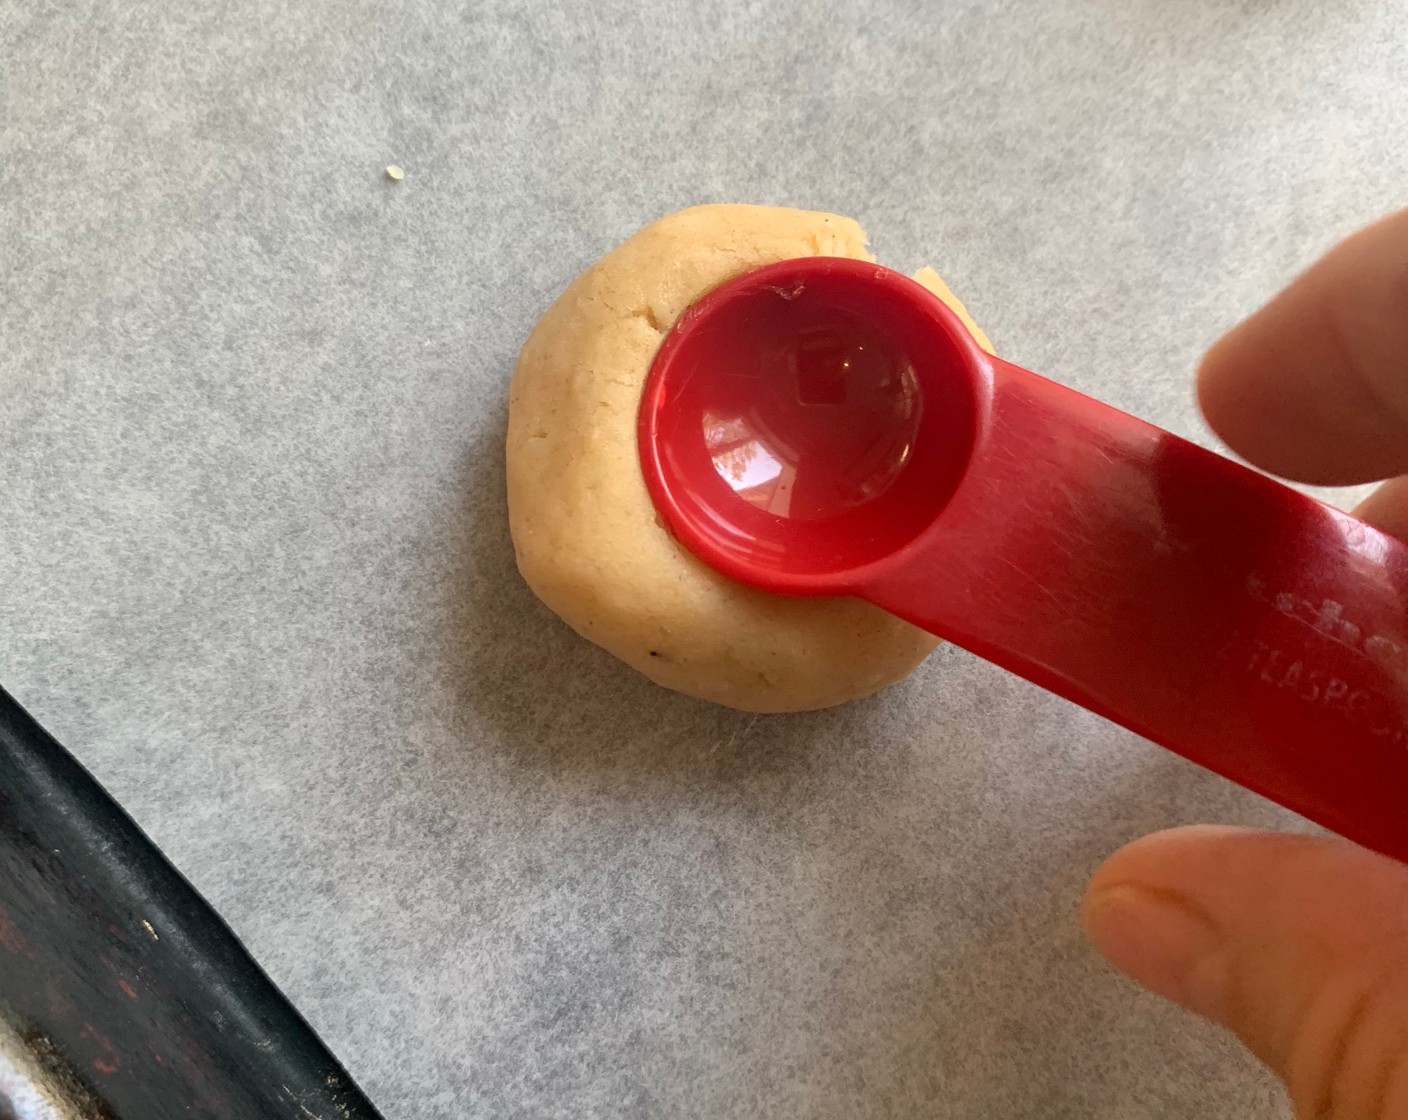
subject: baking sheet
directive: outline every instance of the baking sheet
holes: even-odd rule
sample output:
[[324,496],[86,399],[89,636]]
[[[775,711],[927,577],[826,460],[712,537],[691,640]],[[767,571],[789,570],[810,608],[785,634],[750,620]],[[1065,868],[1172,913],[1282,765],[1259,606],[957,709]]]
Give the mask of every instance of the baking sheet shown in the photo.
[[0,680],[91,768],[225,917],[389,1118],[536,1117],[1275,1117],[1289,1114],[1277,1088],[1221,1034],[1143,996],[1106,971],[1080,942],[1073,916],[1083,878],[1117,844],[1148,829],[1193,820],[1294,824],[1267,804],[964,654],[947,649],[882,697],[823,714],[756,719],[658,691],[569,633],[518,582],[506,533],[501,455],[506,379],[533,319],[580,268],[653,216],[702,200],[830,208],[860,218],[885,264],[938,267],[1007,357],[1206,444],[1191,398],[1190,371],[1207,343],[1341,235],[1405,200],[1408,3],[1196,0],[692,5],[374,2],[0,2]]

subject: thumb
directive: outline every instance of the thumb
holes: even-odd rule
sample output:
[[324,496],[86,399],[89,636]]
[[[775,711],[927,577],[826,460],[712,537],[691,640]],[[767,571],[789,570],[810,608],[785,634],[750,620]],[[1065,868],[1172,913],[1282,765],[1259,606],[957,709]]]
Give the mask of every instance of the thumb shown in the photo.
[[1087,935],[1112,964],[1151,990],[1230,1028],[1285,1081],[1299,1117],[1344,1120],[1400,1120],[1408,1116],[1408,867],[1341,840],[1195,826],[1147,836],[1116,853],[1096,872],[1083,902],[1082,919]]

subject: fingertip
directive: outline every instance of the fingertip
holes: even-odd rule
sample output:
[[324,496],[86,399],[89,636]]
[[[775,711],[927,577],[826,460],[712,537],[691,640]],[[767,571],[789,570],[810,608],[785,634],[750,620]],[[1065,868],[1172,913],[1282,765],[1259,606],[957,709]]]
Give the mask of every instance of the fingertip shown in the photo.
[[1194,907],[1188,906],[1186,900],[1131,884],[1108,886],[1090,894],[1083,910],[1083,926],[1089,940],[1112,966],[1147,989],[1190,1010],[1209,1016],[1218,1015],[1225,978],[1225,955],[1217,929]]
[[1220,338],[1209,350],[1199,368],[1197,383],[1199,405],[1211,429],[1235,452],[1258,467],[1282,477],[1316,485],[1344,485],[1383,477],[1399,459],[1408,435],[1383,422],[1382,412],[1366,391],[1361,377],[1336,350],[1334,330],[1322,323],[1322,309],[1302,306],[1307,301],[1294,287]]
[[1275,835],[1233,826],[1198,824],[1167,829],[1148,834],[1128,843],[1113,853],[1097,868],[1087,887],[1086,899],[1101,890],[1127,883],[1164,888],[1167,871],[1190,858],[1204,856],[1209,850],[1244,837],[1256,835]]
[[1263,376],[1264,357],[1257,355],[1253,344],[1252,361],[1247,361],[1243,354],[1247,334],[1255,329],[1251,318],[1221,336],[1209,347],[1198,367],[1195,384],[1198,405],[1211,430],[1232,449],[1252,461],[1257,461],[1264,430],[1269,427],[1264,408],[1257,399],[1264,393]]
[[1198,400],[1209,425],[1233,450],[1261,468],[1298,481],[1326,485],[1340,485],[1377,480],[1408,470],[1408,303],[1408,214],[1406,210],[1348,238],[1262,308],[1213,344],[1200,366],[1197,379]]
[[1355,517],[1393,536],[1408,540],[1408,477],[1401,476],[1382,484],[1369,495],[1353,512]]
[[1220,336],[1209,346],[1198,366],[1195,379],[1197,403],[1210,425],[1221,436],[1220,422],[1227,411],[1235,409],[1236,401],[1228,397],[1235,397],[1238,384],[1230,357],[1233,351],[1237,327]]
[[1233,941],[1245,941],[1248,933],[1268,923],[1346,944],[1359,942],[1362,935],[1372,944],[1386,924],[1408,936],[1408,866],[1337,837],[1278,832],[1220,826],[1187,826],[1156,833],[1132,842],[1111,855],[1091,877],[1081,908],[1082,927],[1091,930],[1104,896],[1132,888],[1172,900],[1200,914]]
[[1256,1054],[1284,1073],[1289,1043],[1303,998],[1346,960],[1362,963],[1387,935],[1384,921],[1362,921],[1362,909],[1385,901],[1375,875],[1387,861],[1341,840],[1222,827],[1197,826],[1170,830],[1142,838],[1117,851],[1094,874],[1081,907],[1082,926],[1093,945],[1110,964],[1152,992],[1235,1030]]

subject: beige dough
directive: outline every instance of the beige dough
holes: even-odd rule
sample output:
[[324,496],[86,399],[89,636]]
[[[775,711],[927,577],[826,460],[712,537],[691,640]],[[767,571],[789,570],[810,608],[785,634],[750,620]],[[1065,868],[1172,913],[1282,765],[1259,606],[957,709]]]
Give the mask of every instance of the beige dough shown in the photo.
[[[709,205],[669,215],[637,233],[578,277],[540,319],[522,351],[511,385],[507,456],[510,525],[520,570],[536,594],[575,630],[666,687],[750,712],[781,712],[823,708],[865,696],[909,674],[938,643],[929,635],[859,600],[790,598],[757,591],[719,576],[672,539],[652,506],[638,462],[635,422],[643,384],[661,339],[682,312],[714,287],[738,274],[777,260],[822,254],[869,260],[862,229],[851,219],[823,213],[744,205]],[[955,308],[985,347],[987,342],[937,275],[927,268],[915,277]]]

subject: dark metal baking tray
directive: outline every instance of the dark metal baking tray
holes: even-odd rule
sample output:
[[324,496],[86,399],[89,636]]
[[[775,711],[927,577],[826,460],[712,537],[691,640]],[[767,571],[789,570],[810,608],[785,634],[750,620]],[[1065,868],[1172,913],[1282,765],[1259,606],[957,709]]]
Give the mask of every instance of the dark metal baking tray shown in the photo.
[[379,1120],[377,1112],[297,1012],[258,967],[227,926],[82,766],[0,689],[0,1120],[166,1120],[179,1117],[218,1120]]

